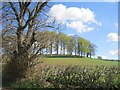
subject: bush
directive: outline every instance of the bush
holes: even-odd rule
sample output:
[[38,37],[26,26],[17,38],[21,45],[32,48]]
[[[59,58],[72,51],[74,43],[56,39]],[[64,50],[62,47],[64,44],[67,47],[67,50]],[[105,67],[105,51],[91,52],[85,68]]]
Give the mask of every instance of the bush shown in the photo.
[[43,87],[42,82],[41,83],[39,79],[30,79],[32,80],[28,80],[23,82],[15,83],[11,84],[11,87],[14,88],[42,88]]
[[107,67],[103,66],[97,66],[93,67],[87,66],[82,67],[76,66],[69,66],[65,68],[58,66],[56,67],[50,67],[43,71],[43,75],[42,75],[45,81],[50,83],[54,88],[118,88],[120,84],[119,85],[118,78],[118,74],[119,76],[117,69],[117,67],[111,66]]
[[118,71],[118,67],[114,66],[74,66],[70,65],[72,66],[48,66],[44,69],[42,71],[42,76],[38,79],[27,80],[27,81],[19,83],[12,84],[12,87],[15,88],[65,88],[71,90],[71,89],[80,88],[100,88],[102,89],[107,88],[118,89],[116,88],[120,87],[120,81],[118,79],[120,76],[119,72]]
[[98,56],[97,59],[102,60],[102,57],[100,56]]
[[47,58],[81,58],[81,56],[77,55],[68,55],[70,54],[66,55],[58,54],[60,55],[55,54],[53,55],[46,55]]

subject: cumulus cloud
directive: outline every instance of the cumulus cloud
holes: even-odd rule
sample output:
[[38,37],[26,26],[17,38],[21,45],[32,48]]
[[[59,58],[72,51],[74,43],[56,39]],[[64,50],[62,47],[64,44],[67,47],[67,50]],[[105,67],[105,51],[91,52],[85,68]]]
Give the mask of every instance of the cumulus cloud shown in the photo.
[[66,24],[67,26],[76,30],[78,31],[76,32],[81,32],[79,33],[84,32],[92,31],[94,28],[89,27],[85,25],[80,21],[74,21],[76,22],[72,22],[68,24],[69,23]]
[[55,5],[51,7],[49,14],[53,17],[58,21],[64,21],[66,17],[65,13],[66,11],[66,6],[65,6],[61,4],[57,4],[59,5]]
[[94,28],[89,27],[88,25],[91,25],[89,24],[94,23],[98,25],[99,26],[103,25],[102,24],[97,22],[95,19],[95,13],[88,8],[84,8],[72,7],[67,8],[65,5],[61,4],[55,4],[57,5],[53,5],[50,10],[49,13],[49,15],[53,18],[59,23],[65,24],[67,27],[74,29],[81,33],[81,32],[85,32],[92,31]]
[[119,54],[120,56],[120,49],[118,50],[111,50],[108,52],[112,55],[118,55]]
[[117,42],[118,40],[119,38],[120,40],[120,35],[119,37],[117,33],[109,33],[107,36],[108,41],[112,41]]
[[88,7],[87,9],[83,8],[72,7],[68,8],[64,5],[62,4],[57,4],[53,6],[52,6],[49,13],[50,13],[51,16],[55,18],[55,19],[59,21],[74,20],[79,20],[83,22],[96,22],[94,18],[95,16],[94,12],[92,12]]

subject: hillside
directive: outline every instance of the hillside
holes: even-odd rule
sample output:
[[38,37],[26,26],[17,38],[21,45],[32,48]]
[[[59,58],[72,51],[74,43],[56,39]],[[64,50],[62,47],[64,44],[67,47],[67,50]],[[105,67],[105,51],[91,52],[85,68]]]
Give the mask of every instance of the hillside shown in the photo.
[[101,60],[90,58],[46,58],[43,62],[43,64],[48,65],[108,65],[106,66],[112,65],[116,65],[117,67],[118,63],[117,61],[111,61]]

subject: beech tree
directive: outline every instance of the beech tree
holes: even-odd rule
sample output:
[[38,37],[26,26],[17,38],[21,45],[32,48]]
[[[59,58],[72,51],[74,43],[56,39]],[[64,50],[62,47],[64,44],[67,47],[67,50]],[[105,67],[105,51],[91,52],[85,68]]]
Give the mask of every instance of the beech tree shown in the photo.
[[59,34],[58,36],[55,40],[55,46],[54,46],[57,56],[59,53],[59,45],[60,41],[59,38]]
[[68,54],[72,55],[72,53],[74,49],[74,39],[72,37],[68,36],[66,42],[66,46]]
[[96,50],[97,46],[95,44],[91,43],[90,42],[89,48],[90,52],[89,53],[90,57],[95,55]]
[[66,36],[67,38],[66,34],[62,33],[59,34],[59,38],[60,50],[60,54],[65,54],[66,41]]

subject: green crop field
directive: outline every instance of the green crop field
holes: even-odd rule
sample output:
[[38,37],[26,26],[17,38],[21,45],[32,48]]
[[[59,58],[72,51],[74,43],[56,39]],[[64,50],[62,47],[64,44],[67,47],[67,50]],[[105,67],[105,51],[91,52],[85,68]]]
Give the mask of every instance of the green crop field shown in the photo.
[[101,60],[89,58],[45,58],[45,60],[43,60],[43,64],[48,65],[108,65],[106,66],[112,65],[116,65],[117,66],[118,65],[118,61],[113,61]]

